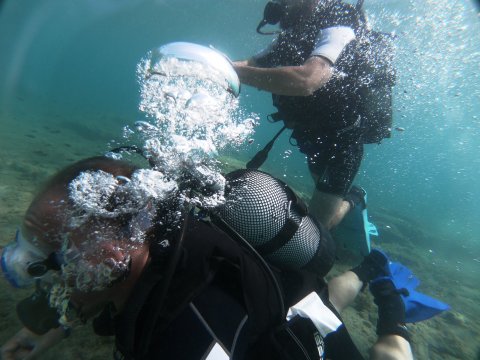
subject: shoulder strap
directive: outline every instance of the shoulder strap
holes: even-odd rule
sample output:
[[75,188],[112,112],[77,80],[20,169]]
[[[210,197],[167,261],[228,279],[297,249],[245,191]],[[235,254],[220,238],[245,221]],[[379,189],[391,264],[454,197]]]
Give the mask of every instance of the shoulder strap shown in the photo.
[[[137,358],[137,354],[138,350],[145,352],[148,350],[156,321],[163,306],[164,301],[180,256],[184,239],[187,223],[189,219],[188,211],[185,211],[182,229],[171,250],[167,245],[163,254],[160,251],[162,246],[158,244],[153,244],[155,256],[152,257],[150,265],[146,268],[134,290],[134,296],[130,297],[121,316],[115,319],[116,346],[126,359],[132,358]],[[145,303],[152,302],[158,305],[149,308],[148,322],[139,330],[135,325],[137,319],[145,308]],[[137,338],[141,342],[137,345],[135,342]],[[139,358],[141,359],[144,354],[141,354]],[[140,337],[138,333],[141,329]]]
[[286,316],[286,310],[284,302],[284,296],[278,281],[272,270],[261,255],[257,251],[253,246],[229,225],[220,217],[215,215],[216,214],[211,214],[211,218],[213,222],[211,224],[219,227],[232,238],[239,242],[239,244],[259,262],[267,275],[270,279],[274,287],[276,294],[275,294],[279,303],[279,310],[277,323],[279,324],[283,322]]
[[186,230],[189,219],[189,207],[184,212],[183,217],[184,221],[178,238],[174,245],[174,248],[168,260],[168,265],[166,266],[164,275],[159,291],[155,292],[150,300],[155,306],[151,307],[149,313],[146,317],[146,323],[143,329],[143,334],[139,339],[138,349],[146,354],[149,348],[152,337],[157,320],[163,307],[164,302],[170,286],[171,281],[178,263],[182,249]]

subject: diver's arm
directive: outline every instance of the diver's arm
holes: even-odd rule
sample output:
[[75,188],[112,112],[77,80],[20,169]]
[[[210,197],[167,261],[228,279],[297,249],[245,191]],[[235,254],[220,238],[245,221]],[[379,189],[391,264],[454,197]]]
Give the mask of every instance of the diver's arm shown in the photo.
[[320,56],[312,56],[306,60],[304,64],[299,66],[286,66],[271,68],[262,68],[250,65],[248,61],[234,62],[234,67],[242,83],[279,95],[296,96],[308,96],[329,81],[332,75],[332,67],[329,61]]
[[245,60],[241,60],[232,62],[235,68],[238,66],[238,67],[249,66],[257,66],[255,61],[252,57],[251,59]]
[[1,354],[0,358],[3,360],[32,360],[37,358],[65,338],[65,332],[61,326],[55,329],[52,329],[43,335],[38,335],[25,328],[23,328],[5,343],[1,348]]
[[[328,82],[332,76],[332,72],[333,66],[347,45],[355,39],[355,34],[352,28],[345,26],[335,26],[320,30],[315,40],[314,48],[310,55],[302,65],[294,66],[266,67],[257,67],[252,61],[246,62],[237,62],[233,64],[241,82],[278,95],[297,96],[308,96],[313,94],[317,90]],[[274,41],[268,48],[262,51],[251,59],[260,58],[271,55],[275,48],[276,44]]]

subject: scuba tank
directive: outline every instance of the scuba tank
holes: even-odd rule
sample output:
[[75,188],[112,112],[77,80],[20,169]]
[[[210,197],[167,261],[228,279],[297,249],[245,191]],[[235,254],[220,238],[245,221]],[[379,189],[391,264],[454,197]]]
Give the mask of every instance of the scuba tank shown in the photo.
[[226,175],[225,203],[215,210],[213,221],[227,232],[243,238],[261,255],[269,262],[283,269],[306,269],[314,272],[320,276],[324,276],[333,266],[335,254],[335,245],[328,231],[308,213],[307,207],[288,185],[268,174],[257,170],[240,169]]

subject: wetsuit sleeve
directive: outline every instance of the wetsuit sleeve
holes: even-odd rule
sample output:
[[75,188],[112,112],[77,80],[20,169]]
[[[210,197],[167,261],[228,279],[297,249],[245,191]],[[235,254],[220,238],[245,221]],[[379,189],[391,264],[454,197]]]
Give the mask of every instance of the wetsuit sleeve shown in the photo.
[[329,60],[333,64],[334,64],[346,46],[355,39],[355,34],[352,28],[345,26],[335,26],[320,30],[320,31],[316,38],[314,50],[312,51],[311,56],[321,56]]

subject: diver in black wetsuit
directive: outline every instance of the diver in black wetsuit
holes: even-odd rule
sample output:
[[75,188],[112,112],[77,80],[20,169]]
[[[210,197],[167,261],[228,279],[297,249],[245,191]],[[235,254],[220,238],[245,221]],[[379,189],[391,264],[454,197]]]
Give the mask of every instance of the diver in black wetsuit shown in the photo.
[[[339,311],[351,303],[373,272],[364,266],[337,277],[327,285],[322,278],[332,265],[325,267],[323,273],[314,273],[302,268],[286,270],[267,264],[254,249],[236,236],[233,230],[219,220],[207,221],[184,211],[182,225],[177,229],[166,222],[169,202],[156,212],[147,204],[142,211],[124,213],[118,218],[95,216],[84,218],[81,224],[71,223],[71,217],[75,212],[68,190],[75,178],[83,172],[102,172],[123,180],[132,176],[136,168],[125,162],[99,157],[81,161],[59,172],[30,204],[15,243],[2,249],[2,268],[9,281],[18,286],[36,283],[36,293],[18,304],[17,312],[25,327],[2,347],[2,359],[35,358],[62,339],[77,324],[92,318],[95,331],[100,335],[116,335],[115,359],[321,359],[361,359],[340,319]],[[410,359],[411,355],[407,331],[399,332],[397,324],[406,315],[398,293],[378,292],[377,297],[382,321],[394,325],[383,326],[378,342],[374,347],[373,358]],[[318,234],[321,242],[331,242],[330,236],[319,227]],[[127,200],[112,196],[105,204]],[[140,241],[136,232],[140,228],[144,233],[144,241]],[[286,310],[290,308],[289,321],[285,320]],[[319,253],[318,259],[329,260]]]
[[[392,56],[384,45],[389,41],[376,43],[385,34],[369,31],[361,8],[362,0],[355,6],[340,0],[274,0],[267,3],[263,19],[256,31],[268,24],[279,24],[280,30],[277,36],[268,47],[247,60],[234,62],[234,66],[242,83],[272,93],[273,104],[279,111],[271,116],[274,121],[282,120],[286,128],[292,129],[291,137],[307,158],[310,171],[316,185],[310,200],[310,211],[329,229],[334,228],[355,205],[348,196],[353,181],[359,169],[363,155],[363,144],[378,143],[384,138],[390,136],[391,120],[391,89],[395,80],[394,70],[387,66],[383,67],[375,57],[376,53],[384,55],[385,64],[392,64],[389,60]],[[257,168],[261,164],[251,165]],[[370,137],[370,130],[374,136]]]

